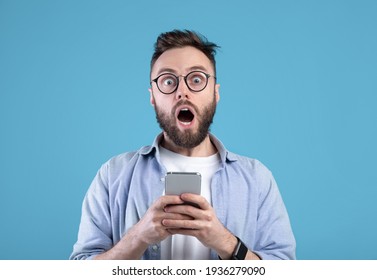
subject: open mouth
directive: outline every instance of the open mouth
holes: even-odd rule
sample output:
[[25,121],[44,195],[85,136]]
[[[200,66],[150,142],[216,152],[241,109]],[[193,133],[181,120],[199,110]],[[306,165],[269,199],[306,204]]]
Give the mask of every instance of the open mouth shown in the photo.
[[177,117],[180,122],[185,125],[189,125],[193,120],[194,118],[194,114],[189,110],[191,109],[186,108],[182,108],[179,112]]

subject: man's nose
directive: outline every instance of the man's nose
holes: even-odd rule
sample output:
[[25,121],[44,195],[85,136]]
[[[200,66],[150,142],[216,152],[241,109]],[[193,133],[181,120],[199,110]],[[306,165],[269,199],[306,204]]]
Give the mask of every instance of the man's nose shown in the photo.
[[178,79],[179,82],[178,85],[176,92],[176,98],[178,99],[187,98],[185,99],[189,98],[189,95],[190,91],[185,81],[184,76],[179,76]]

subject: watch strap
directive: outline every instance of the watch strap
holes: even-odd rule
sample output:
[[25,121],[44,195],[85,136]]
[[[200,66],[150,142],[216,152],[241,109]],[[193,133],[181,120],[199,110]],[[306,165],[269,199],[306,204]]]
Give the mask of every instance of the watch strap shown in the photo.
[[248,249],[245,244],[241,241],[239,237],[235,236],[236,237],[238,242],[232,255],[232,259],[235,260],[244,260],[246,257],[248,250]]

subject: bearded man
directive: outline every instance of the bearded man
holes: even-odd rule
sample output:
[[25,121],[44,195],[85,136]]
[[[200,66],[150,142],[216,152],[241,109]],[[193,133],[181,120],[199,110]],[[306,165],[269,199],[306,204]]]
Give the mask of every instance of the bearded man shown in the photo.
[[[151,62],[150,81],[150,102],[155,110],[157,120],[162,130],[151,146],[144,146],[137,151],[121,154],[111,159],[100,168],[84,199],[78,238],[70,259],[236,259],[294,259],[296,246],[288,215],[276,183],[270,171],[259,161],[232,153],[209,131],[220,97],[216,74],[215,52],[218,46],[196,32],[185,30],[175,30],[159,35]],[[201,194],[185,193],[177,195],[165,195],[165,175],[169,172],[195,172],[201,174]]]

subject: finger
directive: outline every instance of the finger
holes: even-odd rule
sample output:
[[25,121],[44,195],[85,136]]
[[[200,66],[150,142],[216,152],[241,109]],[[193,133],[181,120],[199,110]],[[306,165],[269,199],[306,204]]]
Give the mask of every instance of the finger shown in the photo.
[[176,213],[167,213],[167,212],[162,216],[162,220],[166,219],[173,220],[193,220],[194,218],[190,216],[184,214]]
[[184,229],[197,230],[201,228],[200,226],[200,222],[199,222],[195,220],[177,220],[169,219],[166,219],[162,220],[163,227],[164,226],[170,229]]
[[198,205],[200,209],[206,210],[211,208],[211,206],[208,202],[203,196],[195,194],[189,193],[182,193],[180,197],[183,201],[190,202]]
[[166,207],[165,210],[166,213],[175,213],[189,216],[199,221],[210,222],[214,221],[215,216],[213,211],[209,210],[204,210],[190,205],[184,204],[182,205],[171,205]]
[[170,205],[166,207],[165,207],[164,211],[167,213],[175,213],[189,216],[193,218],[194,219],[200,219],[201,216],[203,216],[200,212],[204,211],[196,207],[187,204],[183,204],[181,205]]
[[174,228],[170,228],[166,230],[172,235],[179,234],[184,235],[197,237],[199,232],[199,230],[194,229],[190,229]]
[[158,209],[164,209],[167,205],[174,204],[181,204],[185,202],[178,196],[176,195],[167,195],[165,196],[161,196],[155,203],[155,207]]

